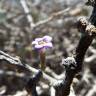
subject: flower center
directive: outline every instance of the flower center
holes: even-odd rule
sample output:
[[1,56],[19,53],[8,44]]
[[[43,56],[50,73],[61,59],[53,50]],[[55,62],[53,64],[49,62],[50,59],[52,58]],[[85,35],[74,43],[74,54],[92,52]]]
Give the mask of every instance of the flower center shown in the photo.
[[46,40],[42,40],[38,42],[39,45],[43,45],[47,43],[47,41]]

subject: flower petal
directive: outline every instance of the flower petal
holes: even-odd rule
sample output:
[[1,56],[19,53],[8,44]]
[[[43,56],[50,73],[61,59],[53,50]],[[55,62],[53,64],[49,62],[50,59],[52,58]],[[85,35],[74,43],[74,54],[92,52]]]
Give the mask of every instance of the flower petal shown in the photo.
[[32,42],[32,46],[33,44],[35,49],[48,48],[52,48],[53,46],[51,42],[52,41],[52,37],[45,35],[47,36],[45,36],[42,38],[37,38]]
[[43,38],[36,38],[35,41],[38,42],[43,40]]
[[33,41],[32,44],[33,45],[39,44],[38,43],[37,41]]
[[43,45],[45,46],[43,47],[48,48],[52,48],[53,47],[52,43],[47,43]]
[[41,45],[35,45],[34,48],[36,49],[40,49],[44,47]]
[[52,37],[46,35],[47,36],[45,36],[42,38],[49,42],[52,41]]

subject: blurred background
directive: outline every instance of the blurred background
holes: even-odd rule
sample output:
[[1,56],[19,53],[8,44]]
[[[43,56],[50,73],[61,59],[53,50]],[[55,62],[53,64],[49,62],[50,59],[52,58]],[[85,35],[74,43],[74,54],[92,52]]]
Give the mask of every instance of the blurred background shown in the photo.
[[[32,17],[34,23],[44,20],[51,16],[52,14],[65,9],[68,8],[72,8],[68,11],[63,13],[58,16],[55,17],[50,21],[41,25],[36,27],[33,30],[30,26],[30,22],[28,21],[27,14],[26,14],[22,5],[19,0],[0,0],[0,50],[1,50],[15,57],[18,56],[22,61],[23,62],[28,64],[34,67],[34,68],[38,68],[40,62],[38,54],[35,50],[33,50],[31,43],[35,38],[40,37],[47,35],[51,36],[53,38],[52,43],[53,41],[53,47],[52,49],[47,51],[46,58],[46,63],[48,68],[51,68],[48,70],[52,70],[56,75],[60,75],[63,71],[63,69],[60,65],[62,58],[65,58],[69,56],[73,56],[74,53],[77,45],[80,39],[81,33],[77,30],[76,26],[76,22],[79,17],[82,16],[89,18],[92,10],[92,7],[86,6],[85,3],[86,0],[25,0],[25,2],[28,7],[29,13]],[[96,89],[95,91],[96,83],[96,48],[96,40],[94,40],[92,44],[88,50],[85,57],[84,64],[82,70],[77,77],[73,80],[73,84],[72,85],[74,89],[76,96],[96,96]],[[26,96],[26,93],[24,87],[27,81],[27,78],[21,78],[17,76],[13,76],[5,74],[4,73],[4,72],[11,71],[16,72],[16,69],[6,62],[2,61],[4,62],[0,62],[0,96]],[[49,93],[49,88],[47,85],[43,88],[41,88],[39,84],[37,89],[41,92],[39,96],[50,96]],[[29,74],[27,71],[22,69],[21,71]]]

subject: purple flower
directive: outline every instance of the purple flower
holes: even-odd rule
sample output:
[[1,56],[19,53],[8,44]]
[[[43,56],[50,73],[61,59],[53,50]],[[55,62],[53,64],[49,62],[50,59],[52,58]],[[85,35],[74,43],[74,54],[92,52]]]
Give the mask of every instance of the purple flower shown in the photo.
[[38,49],[46,48],[44,49],[51,48],[53,47],[51,40],[52,42],[52,37],[48,36],[45,36],[41,38],[36,38],[32,43],[33,46],[34,44],[34,48],[40,50]]

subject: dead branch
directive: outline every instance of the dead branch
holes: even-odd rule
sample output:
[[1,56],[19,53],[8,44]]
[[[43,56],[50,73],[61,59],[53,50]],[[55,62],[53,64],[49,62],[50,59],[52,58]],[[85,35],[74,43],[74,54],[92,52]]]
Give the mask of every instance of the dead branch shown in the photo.
[[[17,58],[11,56],[2,51],[0,51],[0,60],[5,60],[9,62],[11,64],[16,65],[22,68],[26,68],[28,70],[33,73],[37,73],[38,71],[38,70],[32,67],[27,64],[22,64],[22,62]],[[49,76],[45,73],[43,71],[43,77],[46,81],[47,79],[51,86],[52,84],[53,86],[54,82],[58,81],[57,80]]]
[[46,23],[50,22],[53,18],[58,16],[69,11],[70,9],[71,8],[67,8],[65,9],[60,11],[52,14],[51,16],[44,20],[40,21],[35,24],[34,28]]
[[31,15],[30,13],[29,15],[30,12],[25,0],[20,0],[20,2],[24,10],[25,14],[28,14],[26,15],[29,22],[31,28],[33,28],[35,25],[33,21],[33,19]]
[[[79,31],[81,31],[82,35],[78,45],[76,49],[76,52],[74,57],[76,64],[76,66],[74,66],[74,61],[73,63],[72,58],[68,59],[67,57],[64,61],[64,64],[62,65],[64,65],[66,70],[66,74],[64,79],[62,83],[56,86],[55,85],[56,93],[57,95],[55,96],[68,96],[70,92],[70,87],[73,80],[73,79],[78,72],[81,71],[84,58],[87,50],[91,44],[93,40],[96,35],[95,32],[93,32],[91,31],[96,28],[93,26],[96,26],[96,18],[95,20],[96,16],[96,6],[94,6],[92,15],[91,15],[90,19],[90,23],[88,23],[85,19],[85,22],[83,18],[83,20],[81,19],[80,18],[79,27]],[[91,24],[93,24],[92,27],[91,26],[90,28]]]
[[54,13],[48,18],[44,20],[40,21],[35,24],[33,21],[33,17],[32,17],[30,13],[29,15],[30,12],[25,0],[20,0],[20,2],[24,10],[25,14],[28,14],[26,15],[30,25],[31,29],[32,29],[46,23],[52,20],[53,18],[58,16],[69,11],[71,9],[69,8],[65,9],[58,12]]
[[58,80],[62,80],[65,76],[65,71],[63,72],[59,75],[58,75],[52,70],[48,67],[47,67],[45,71],[50,74],[51,74],[51,76]]

